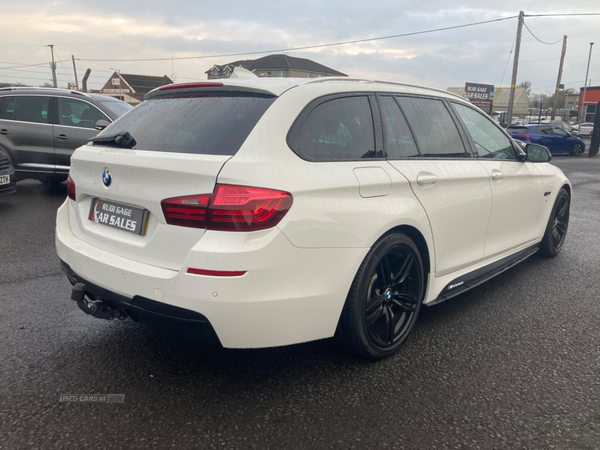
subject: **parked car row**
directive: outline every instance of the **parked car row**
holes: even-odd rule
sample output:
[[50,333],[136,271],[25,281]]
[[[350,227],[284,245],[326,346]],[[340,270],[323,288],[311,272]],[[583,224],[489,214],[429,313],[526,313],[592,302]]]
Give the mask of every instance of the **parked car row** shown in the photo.
[[126,103],[113,98],[62,89],[18,88],[0,88],[0,150],[6,154],[18,180],[30,178],[37,179],[48,184],[56,184],[66,180],[69,172],[70,158],[76,148],[86,143],[102,129],[133,107]]

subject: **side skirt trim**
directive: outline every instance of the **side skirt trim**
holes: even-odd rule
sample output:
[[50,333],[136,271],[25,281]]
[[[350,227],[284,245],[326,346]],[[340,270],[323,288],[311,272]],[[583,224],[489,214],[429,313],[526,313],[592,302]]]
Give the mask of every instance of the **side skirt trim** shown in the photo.
[[523,261],[538,251],[538,244],[533,246],[481,268],[461,276],[455,279],[446,285],[437,298],[433,301],[426,304],[428,306],[435,305],[465,292],[483,283],[516,265]]

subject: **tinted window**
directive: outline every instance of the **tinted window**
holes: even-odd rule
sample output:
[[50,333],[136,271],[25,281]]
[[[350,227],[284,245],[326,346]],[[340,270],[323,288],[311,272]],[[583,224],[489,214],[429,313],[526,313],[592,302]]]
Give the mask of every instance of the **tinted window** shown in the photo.
[[134,107],[122,101],[112,100],[101,100],[100,102],[103,106],[107,108],[112,112],[118,117],[119,117]]
[[560,128],[556,126],[551,129],[553,134],[559,136],[566,136],[567,134],[567,132],[561,128]]
[[48,123],[48,109],[49,97],[39,96],[17,96],[15,120],[39,123]]
[[513,134],[528,134],[529,132],[529,128],[525,127],[516,126],[512,126],[507,128],[507,132]]
[[97,120],[109,120],[104,113],[89,103],[74,99],[68,98],[62,98],[58,97],[58,120],[60,125],[72,126],[76,127],[89,128],[93,129]]
[[414,134],[419,150],[423,157],[467,157],[462,141],[452,118],[442,101],[430,99],[406,97],[396,97]]
[[232,155],[236,153],[263,114],[272,103],[276,97],[238,93],[228,93],[220,93],[183,97],[160,97],[145,101],[117,120],[103,131],[99,136],[108,136],[127,131],[133,136],[137,143],[135,149],[155,151],[220,155]]
[[353,160],[376,157],[375,144],[373,121],[368,96],[358,96],[330,100],[320,104],[313,110],[301,126],[294,144],[302,154],[312,160]]
[[552,127],[545,125],[547,126],[540,126],[536,127],[536,133],[539,134],[551,135],[555,134],[552,131]]
[[16,99],[16,97],[5,97],[3,100],[0,111],[0,119],[14,119],[14,114]]
[[417,147],[407,123],[398,105],[393,97],[380,97],[379,102],[384,131],[384,147],[387,157],[393,159],[420,156]]
[[478,155],[482,158],[505,159],[516,159],[515,153],[509,138],[504,135],[490,119],[473,109],[463,105],[452,103],[452,106],[465,124],[469,133],[471,136],[476,147]]

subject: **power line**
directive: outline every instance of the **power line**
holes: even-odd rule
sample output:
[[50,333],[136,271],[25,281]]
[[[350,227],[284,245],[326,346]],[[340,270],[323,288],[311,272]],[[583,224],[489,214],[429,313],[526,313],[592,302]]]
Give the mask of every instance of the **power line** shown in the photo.
[[[0,67],[0,70],[5,69],[13,69],[23,67],[27,67],[42,66],[47,65],[50,63],[48,62],[33,64],[24,64],[16,63],[4,62],[0,62],[0,63],[7,64],[21,64],[19,65],[12,66],[6,67]],[[64,62],[70,60],[63,60],[61,61],[56,61],[56,63]]]
[[555,42],[550,43],[543,41],[533,34],[533,33],[529,28],[525,22],[523,20],[523,24],[525,27],[534,38],[540,42],[547,45],[553,45],[558,43],[562,41],[563,40],[562,38]]
[[572,16],[599,16],[600,14],[600,13],[562,13],[558,14],[525,14],[524,17],[553,17]]
[[507,60],[503,73],[501,80],[500,85],[502,85],[503,81],[510,59],[517,37],[517,33],[516,32],[513,41]]
[[418,35],[450,30],[513,19],[519,16],[511,16],[509,17],[499,18],[490,20],[434,29],[420,31],[400,34],[373,38],[362,39],[332,43],[298,47],[238,53],[215,55],[180,57],[131,59],[79,59],[80,61],[97,62],[130,62],[153,61],[160,61],[183,60],[241,56],[268,53],[284,52],[320,48],[359,43],[369,42]]

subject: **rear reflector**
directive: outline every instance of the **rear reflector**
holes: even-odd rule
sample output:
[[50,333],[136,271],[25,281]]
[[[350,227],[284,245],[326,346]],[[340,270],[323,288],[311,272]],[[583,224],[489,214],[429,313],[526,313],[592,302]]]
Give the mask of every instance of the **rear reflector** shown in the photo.
[[223,231],[256,231],[274,227],[285,215],[292,205],[292,195],[286,192],[268,189],[241,186],[223,185],[217,185],[213,194],[175,198],[163,200],[161,203],[166,222],[173,225]]
[[211,196],[209,193],[204,195],[174,198],[161,201],[162,208],[167,224],[196,228],[206,228],[206,215],[207,209]]
[[222,83],[208,82],[196,82],[194,83],[189,83],[173,84],[160,87],[159,90],[162,91],[181,89],[198,88],[207,88],[222,87],[223,85]]
[[222,271],[204,270],[200,269],[188,268],[187,273],[198,275],[210,276],[223,277],[236,277],[244,275],[247,271]]
[[70,178],[70,174],[67,179],[67,196],[74,201],[76,201],[76,189],[75,184],[71,177]]

